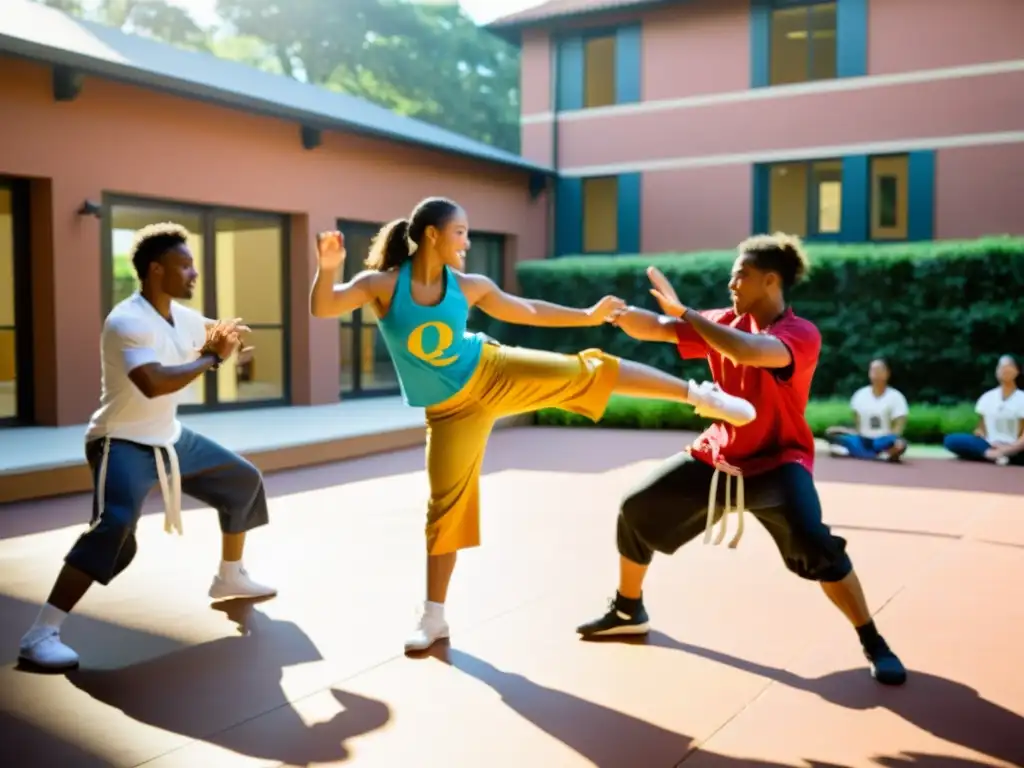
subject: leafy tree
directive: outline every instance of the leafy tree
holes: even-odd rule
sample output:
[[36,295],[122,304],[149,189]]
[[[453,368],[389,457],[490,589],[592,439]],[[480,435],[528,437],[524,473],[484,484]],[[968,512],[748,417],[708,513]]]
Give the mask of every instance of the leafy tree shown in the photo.
[[182,47],[198,50],[210,50],[207,32],[201,28],[184,9],[161,0],[104,0],[90,6],[80,0],[35,0],[40,3],[85,19],[121,29],[127,32],[150,37]]
[[480,28],[456,5],[427,4],[400,0],[217,0],[217,13],[226,23],[218,29],[203,30],[184,9],[161,0],[101,0],[91,3],[74,0],[35,0],[88,19],[187,48],[212,52],[218,56],[366,99],[384,107],[513,152],[519,151],[519,65],[517,49]]
[[374,102],[399,113],[414,117],[511,151],[519,151],[519,63],[516,49],[480,28],[456,5],[431,5],[392,0],[246,0],[217,0],[217,13],[239,33],[267,42],[285,74],[305,81],[337,89]]

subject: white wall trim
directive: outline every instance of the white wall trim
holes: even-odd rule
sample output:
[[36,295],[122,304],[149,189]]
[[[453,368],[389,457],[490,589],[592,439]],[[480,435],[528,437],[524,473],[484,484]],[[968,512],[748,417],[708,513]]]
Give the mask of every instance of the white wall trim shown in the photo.
[[1024,130],[1007,132],[982,133],[908,139],[774,150],[764,150],[743,153],[691,156],[600,165],[571,167],[560,169],[559,174],[566,177],[590,177],[642,172],[654,172],[729,165],[784,162],[834,158],[851,155],[866,155],[889,154],[921,150],[933,150],[1024,143]]
[[[854,77],[699,95],[681,98],[645,101],[639,103],[561,112],[557,115],[560,122],[566,122],[705,107],[723,104],[769,100],[846,91],[852,91],[998,75],[1024,71],[1024,59],[915,71],[903,73]],[[554,112],[549,112],[521,116],[520,125],[550,123],[554,118]]]

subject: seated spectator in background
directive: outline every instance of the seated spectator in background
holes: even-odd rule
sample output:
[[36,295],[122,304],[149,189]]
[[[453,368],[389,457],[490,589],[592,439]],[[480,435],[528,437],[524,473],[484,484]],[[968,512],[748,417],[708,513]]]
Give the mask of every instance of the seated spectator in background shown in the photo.
[[858,390],[853,396],[850,404],[855,416],[855,428],[832,427],[825,431],[832,455],[874,460],[897,461],[907,449],[907,442],[902,436],[909,411],[908,402],[901,392],[889,386],[890,370],[888,363],[881,357],[870,362],[868,377],[871,384]]
[[947,435],[944,441],[945,448],[960,459],[992,462],[1002,465],[1024,466],[1024,392],[1018,387],[1022,369],[1011,355],[1004,355],[999,359],[996,370],[996,377],[1000,385],[986,392],[978,399],[975,410],[980,417],[978,426],[973,435],[964,433]]

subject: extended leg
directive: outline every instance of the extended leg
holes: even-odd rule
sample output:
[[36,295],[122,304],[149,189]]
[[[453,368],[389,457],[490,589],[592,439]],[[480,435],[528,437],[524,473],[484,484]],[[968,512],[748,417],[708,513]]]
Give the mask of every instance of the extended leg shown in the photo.
[[727,394],[709,384],[699,385],[684,381],[646,365],[618,358],[596,349],[588,349],[576,355],[567,355],[530,349],[501,347],[493,356],[492,365],[507,384],[483,390],[482,395],[488,406],[505,415],[535,411],[547,407],[559,407],[598,421],[603,414],[612,393],[631,397],[659,399],[690,404],[700,415],[738,425],[748,423],[757,415],[753,406],[745,400]]
[[467,401],[447,412],[428,409],[427,446],[427,471],[430,487],[426,531],[427,548],[426,597],[418,623],[405,642],[406,652],[427,650],[437,640],[448,637],[449,629],[444,613],[444,606],[459,550],[478,546],[480,542],[479,518],[480,514],[479,476],[493,420],[487,410]]
[[618,377],[613,391],[618,394],[635,397],[668,400],[684,403],[694,406],[698,413],[709,418],[723,420],[740,427],[756,418],[756,412],[752,405],[746,401],[707,386],[699,387],[692,382],[686,382],[647,365],[627,360],[620,360]]
[[184,428],[175,447],[182,475],[182,491],[217,510],[222,534],[220,567],[209,590],[209,596],[215,600],[276,596],[276,589],[256,582],[249,575],[244,565],[243,558],[247,531],[268,524],[269,518],[266,495],[261,473],[253,464],[215,442]]
[[94,441],[87,446],[86,453],[93,474],[94,492],[90,527],[77,540],[65,558],[65,563],[35,621],[20,643],[19,658],[32,665],[47,669],[65,669],[77,667],[79,660],[77,653],[62,642],[60,632],[63,622],[94,582],[105,585],[127,568],[137,552],[135,530],[143,502],[157,480],[154,454],[150,448],[119,440]]
[[875,627],[862,589],[846,550],[846,540],[833,534],[822,520],[820,501],[810,473],[800,465],[787,464],[773,471],[770,479],[777,484],[780,495],[779,506],[764,510],[752,510],[774,539],[788,569],[801,578],[817,581],[831,601],[840,609],[856,630],[874,678],[883,684],[900,685],[906,680],[906,669]]
[[705,528],[709,485],[713,471],[711,467],[683,453],[665,461],[651,476],[626,495],[622,503],[617,524],[617,545],[620,557],[618,590],[607,614],[578,627],[577,632],[585,638],[605,636],[645,634],[649,628],[649,620],[642,599],[643,582],[655,551],[670,555],[701,533]]

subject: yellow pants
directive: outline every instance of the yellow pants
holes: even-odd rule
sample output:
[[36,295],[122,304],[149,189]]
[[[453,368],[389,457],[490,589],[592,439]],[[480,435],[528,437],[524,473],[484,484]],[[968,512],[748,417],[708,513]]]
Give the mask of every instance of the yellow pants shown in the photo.
[[426,525],[427,551],[434,556],[480,545],[479,506],[479,478],[488,439],[496,419],[556,406],[598,421],[602,416],[618,377],[619,359],[595,349],[569,355],[485,343],[478,368],[462,390],[447,400],[426,410],[427,424],[426,463],[431,492]]

